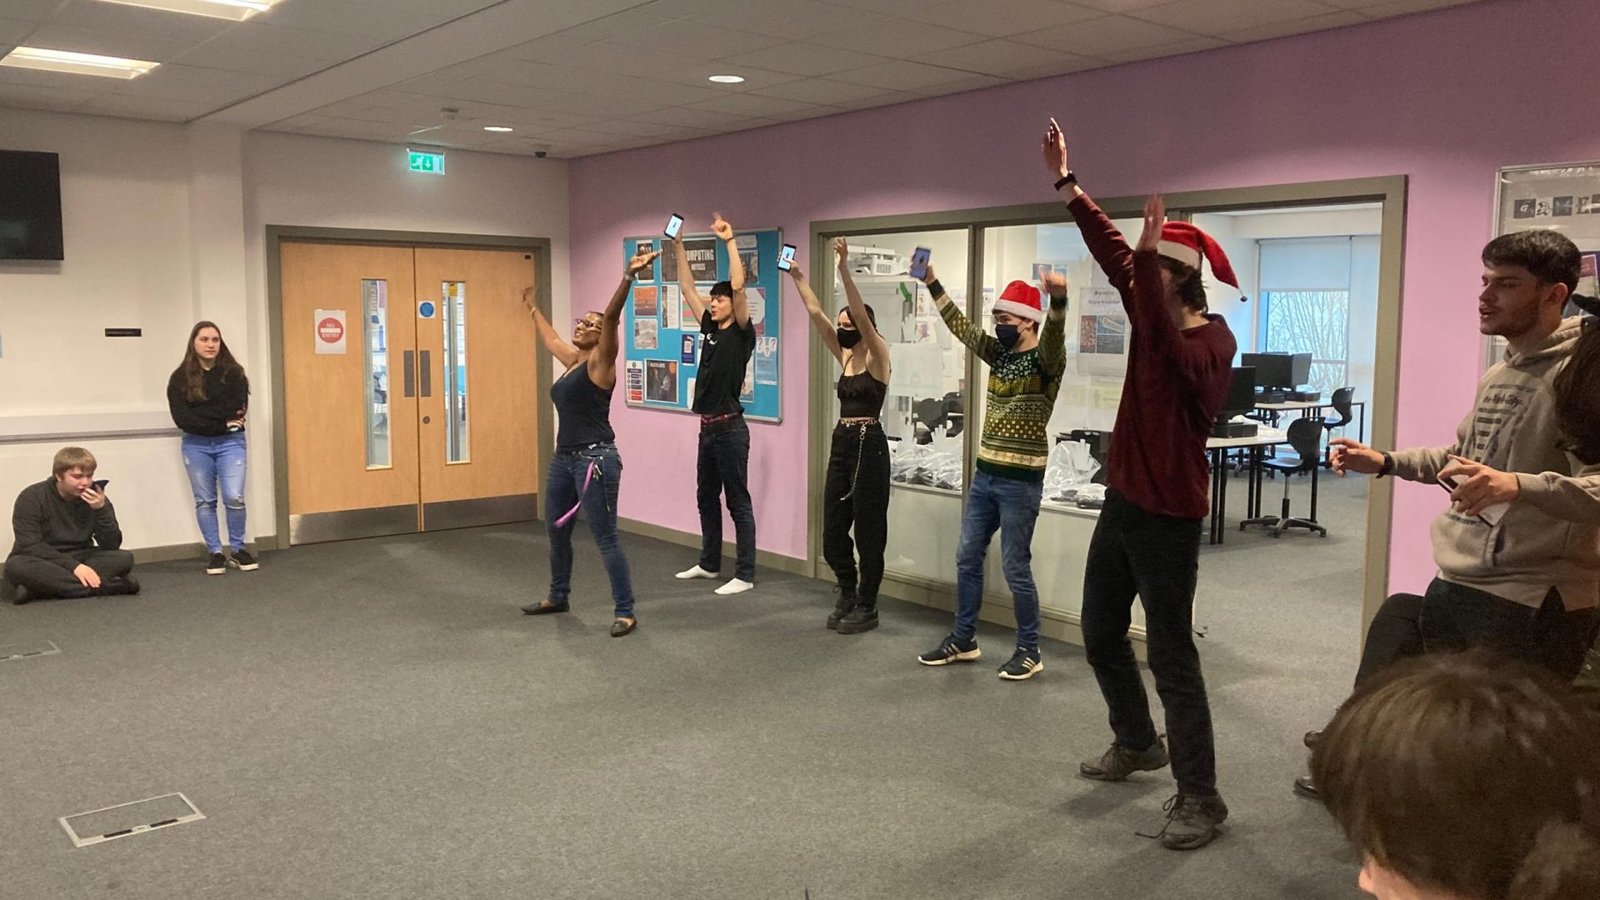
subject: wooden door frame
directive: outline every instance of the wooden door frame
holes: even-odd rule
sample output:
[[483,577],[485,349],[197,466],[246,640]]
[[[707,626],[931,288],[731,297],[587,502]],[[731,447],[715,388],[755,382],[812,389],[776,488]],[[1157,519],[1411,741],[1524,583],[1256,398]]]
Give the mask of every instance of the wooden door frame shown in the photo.
[[[272,400],[274,464],[273,476],[276,513],[275,550],[290,547],[290,518],[285,399],[286,385],[283,360],[281,245],[286,242],[523,251],[533,254],[538,306],[548,318],[551,314],[551,239],[528,236],[482,235],[305,226],[266,225],[265,229],[268,334],[273,392]],[[537,484],[544,484],[544,471],[554,440],[551,415],[538,415],[537,423],[540,469]],[[537,365],[537,397],[547,396],[552,383],[549,365]]]

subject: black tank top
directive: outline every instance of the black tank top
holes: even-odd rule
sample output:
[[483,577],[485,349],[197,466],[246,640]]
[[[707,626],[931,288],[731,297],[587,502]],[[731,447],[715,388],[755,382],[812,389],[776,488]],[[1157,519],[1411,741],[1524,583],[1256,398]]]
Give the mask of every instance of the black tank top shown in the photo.
[[875,418],[879,416],[886,396],[887,385],[879,381],[868,372],[864,371],[853,375],[841,375],[837,385],[837,395],[840,401],[840,418]]
[[600,390],[589,377],[587,363],[581,363],[552,384],[551,395],[559,416],[557,451],[570,451],[580,449],[594,443],[614,441],[616,436],[608,419],[612,390]]

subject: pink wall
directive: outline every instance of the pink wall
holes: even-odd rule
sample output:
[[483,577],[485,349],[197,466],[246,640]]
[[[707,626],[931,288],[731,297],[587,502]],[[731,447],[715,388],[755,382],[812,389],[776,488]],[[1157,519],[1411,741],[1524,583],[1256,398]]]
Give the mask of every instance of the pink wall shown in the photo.
[[[624,235],[654,233],[670,210],[698,218],[720,209],[738,226],[780,226],[804,254],[812,220],[1043,202],[1053,196],[1036,147],[1046,116],[1056,115],[1067,131],[1074,166],[1087,190],[1105,196],[1405,174],[1409,176],[1399,407],[1399,446],[1447,443],[1472,401],[1481,353],[1475,318],[1480,249],[1491,229],[1494,173],[1502,165],[1600,158],[1600,125],[1585,113],[1600,95],[1600,72],[1591,47],[1600,30],[1600,4],[1589,0],[1499,0],[1329,32],[1078,74],[685,143],[579,160],[571,168],[572,269],[574,308],[598,303],[615,285]],[[801,559],[806,556],[807,355],[796,336],[810,333],[803,309],[791,292],[785,294],[784,422],[752,426],[751,476],[761,549]],[[699,531],[694,502],[695,420],[687,416],[618,407],[613,417],[629,471],[621,515],[689,532]],[[1397,589],[1420,587],[1433,572],[1427,525],[1440,506],[1437,490],[1402,484],[1397,493],[1390,583]]]

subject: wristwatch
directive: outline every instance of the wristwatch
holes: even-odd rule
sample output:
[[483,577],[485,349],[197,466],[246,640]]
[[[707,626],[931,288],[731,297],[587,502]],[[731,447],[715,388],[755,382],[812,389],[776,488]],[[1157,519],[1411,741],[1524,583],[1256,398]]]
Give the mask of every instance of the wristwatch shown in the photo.
[[1383,463],[1376,475],[1377,478],[1381,478],[1391,474],[1394,467],[1394,461],[1392,456],[1388,451],[1382,452],[1383,459]]
[[1057,180],[1054,184],[1054,189],[1059,192],[1065,185],[1077,183],[1077,178],[1074,171],[1069,169],[1066,175]]

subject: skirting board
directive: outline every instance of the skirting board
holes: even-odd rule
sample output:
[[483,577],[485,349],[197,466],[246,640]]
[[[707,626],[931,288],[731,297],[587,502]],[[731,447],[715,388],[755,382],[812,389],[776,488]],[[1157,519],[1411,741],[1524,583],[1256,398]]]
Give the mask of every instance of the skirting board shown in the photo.
[[[134,557],[136,565],[178,560],[201,559],[207,555],[205,543],[195,543],[136,548],[129,548]],[[258,551],[284,549],[280,546],[276,535],[262,535],[255,538],[247,545]]]
[[[880,589],[884,596],[952,612],[955,607],[954,587],[941,585],[919,585],[887,574]],[[700,545],[699,535],[636,520],[618,518],[619,531],[657,539],[681,546],[698,549]],[[1041,636],[1080,646],[1083,641],[1078,615],[1041,609]],[[808,561],[757,550],[757,564],[810,578],[818,578]],[[1012,627],[1015,623],[1010,598],[986,594],[979,619],[994,624]],[[1130,630],[1136,655],[1142,661],[1146,655],[1144,630],[1136,627]],[[733,555],[737,550],[732,542],[724,542],[724,555]]]

